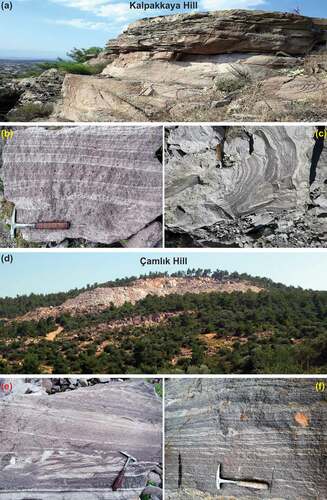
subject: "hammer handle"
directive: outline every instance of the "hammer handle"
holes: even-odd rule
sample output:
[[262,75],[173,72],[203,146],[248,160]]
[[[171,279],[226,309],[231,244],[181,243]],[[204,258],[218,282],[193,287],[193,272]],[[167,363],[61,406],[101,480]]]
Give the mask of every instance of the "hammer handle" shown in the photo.
[[124,478],[126,470],[126,468],[123,468],[119,473],[114,482],[112,486],[112,490],[115,491],[121,488],[123,483]]
[[269,489],[269,485],[268,484],[264,482],[246,481],[235,481],[235,485],[236,484],[239,486],[244,487],[261,490],[265,490]]
[[35,229],[42,230],[66,230],[70,228],[70,222],[64,221],[50,221],[48,222],[37,222],[35,225]]

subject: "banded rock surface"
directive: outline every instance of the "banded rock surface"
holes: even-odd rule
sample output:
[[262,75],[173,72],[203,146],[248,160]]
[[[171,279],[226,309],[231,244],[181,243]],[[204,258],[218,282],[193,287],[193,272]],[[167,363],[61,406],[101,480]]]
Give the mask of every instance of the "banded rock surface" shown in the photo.
[[[166,459],[166,492],[169,499],[185,499],[197,498],[223,500],[231,498],[237,500],[273,499],[284,500],[316,500],[325,498],[327,490],[325,467],[327,457],[326,424],[326,394],[316,392],[314,380],[273,379],[249,380],[180,379],[166,381]],[[216,470],[221,463],[221,478],[265,481],[269,486],[269,490],[257,490],[226,484],[218,491],[216,487]]]
[[[171,127],[167,133],[166,176],[166,212],[167,242],[182,240],[184,235],[191,239],[196,246],[324,246],[327,240],[326,195],[325,148],[323,142],[315,140],[315,127],[265,127],[229,127],[225,129],[216,127]],[[217,157],[217,150],[221,151],[222,161]]]
[[[21,230],[24,240],[38,242],[59,242],[68,238],[83,238],[89,241],[108,244],[129,238],[143,230],[162,214],[162,167],[155,154],[162,145],[162,133],[160,127],[66,127],[59,130],[48,130],[39,127],[33,128],[17,129],[12,140],[8,141],[3,149],[3,173],[5,198],[17,207],[17,222],[32,223],[39,221],[65,220],[71,223],[69,230],[49,231],[26,228]],[[153,238],[152,242],[145,238],[147,242],[146,246],[156,246],[158,242],[158,231],[151,231],[148,236]]]
[[[0,398],[0,413],[3,426],[1,438],[1,475],[0,496],[5,499],[18,500],[29,498],[40,500],[50,499],[71,500],[76,498],[88,500],[137,500],[145,486],[151,470],[162,461],[161,442],[161,401],[155,394],[153,385],[141,380],[131,380],[115,384],[100,384],[50,396],[41,394],[8,396]],[[130,465],[126,473],[122,490],[113,493],[111,486],[125,462],[120,450],[128,452],[138,460],[138,464]],[[14,386],[16,380],[11,381]]]

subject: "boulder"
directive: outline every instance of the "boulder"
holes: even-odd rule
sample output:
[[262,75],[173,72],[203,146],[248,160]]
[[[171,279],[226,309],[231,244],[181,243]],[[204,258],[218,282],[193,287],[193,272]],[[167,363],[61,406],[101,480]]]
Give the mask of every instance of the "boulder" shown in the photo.
[[64,78],[64,74],[54,68],[44,71],[39,77],[31,77],[18,80],[14,80],[7,83],[7,91],[12,92],[13,100],[16,95],[16,101],[8,111],[5,119],[16,121],[29,121],[34,118],[33,114],[43,116],[48,115],[52,112],[54,103],[59,99]]
[[227,10],[207,13],[192,13],[163,16],[138,20],[129,26],[117,39],[109,40],[107,47],[107,53],[119,53],[139,51],[170,51],[187,54],[219,54],[237,52],[275,53],[281,51],[295,55],[304,54],[323,41],[325,26],[314,24],[312,18],[289,13],[285,13],[245,10]]
[[54,116],[60,120],[83,121],[101,121],[118,122],[135,121],[139,122],[150,121],[160,121],[160,117],[167,113],[177,100],[178,95],[183,98],[186,94],[193,98],[195,92],[179,85],[165,84],[146,84],[139,82],[109,78],[110,79],[77,75],[66,75],[62,88],[63,101],[57,105]]

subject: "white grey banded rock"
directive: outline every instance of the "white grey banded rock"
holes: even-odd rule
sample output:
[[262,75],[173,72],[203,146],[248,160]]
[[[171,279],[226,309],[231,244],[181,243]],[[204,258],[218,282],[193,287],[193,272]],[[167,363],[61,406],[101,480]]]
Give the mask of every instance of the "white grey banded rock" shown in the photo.
[[[182,126],[177,129],[173,127],[168,129],[166,143],[165,189],[166,195],[165,221],[167,229],[173,234],[190,235],[199,246],[213,245],[219,246],[322,246],[327,242],[326,201],[326,188],[325,155],[319,153],[315,170],[315,178],[312,182],[313,159],[316,146],[314,127],[278,126],[227,127],[225,134],[217,135],[216,127],[212,127],[211,137],[207,128]],[[221,165],[217,157],[217,146],[224,156]],[[209,135],[207,141],[203,143],[204,132]],[[187,140],[194,145],[185,149]],[[313,192],[316,197],[313,203]]]
[[[115,384],[99,384],[53,395],[15,395],[8,399],[4,398],[0,399],[1,433],[1,446],[0,467],[1,471],[0,497],[21,500],[22,498],[46,500],[50,498],[65,500],[69,498],[93,499],[128,500],[137,499],[145,486],[149,475],[154,466],[162,462],[161,443],[161,400],[156,396],[153,385],[145,381],[135,379]],[[140,463],[128,466],[122,491],[112,492],[111,487],[125,461],[119,450],[125,451],[135,457]],[[16,378],[9,381],[15,386]]]
[[5,145],[3,153],[3,171],[5,194],[6,199],[14,203],[17,209],[17,222],[28,223],[39,221],[60,220],[70,221],[71,225],[70,230],[60,231],[49,231],[29,229],[22,230],[23,237],[28,241],[40,242],[61,241],[67,238],[83,238],[90,241],[107,244],[130,238],[155,220],[162,212],[162,167],[155,154],[162,145],[162,127],[127,126],[119,127],[84,126],[84,127],[64,127],[59,130],[47,130],[41,127],[17,129],[13,139]]
[[[290,500],[316,500],[326,498],[327,480],[325,470],[327,455],[326,427],[327,423],[326,404],[326,394],[317,392],[315,388],[316,380],[294,379],[180,379],[167,381],[165,406],[166,424],[165,440],[166,490],[168,499],[189,499],[193,497],[187,491],[200,492],[192,498],[212,499],[259,500],[267,499]],[[265,492],[232,485],[223,485],[221,491],[216,489],[215,475],[220,462],[222,478],[256,480],[266,482],[270,488]]]

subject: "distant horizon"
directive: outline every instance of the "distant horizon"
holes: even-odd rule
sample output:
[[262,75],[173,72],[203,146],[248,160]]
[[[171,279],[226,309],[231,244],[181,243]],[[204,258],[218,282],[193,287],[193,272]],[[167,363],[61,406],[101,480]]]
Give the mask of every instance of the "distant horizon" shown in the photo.
[[0,62],[3,61],[17,61],[26,62],[24,61],[31,62],[48,61],[52,60],[54,61],[58,58],[42,57],[17,57],[1,57],[0,55]]
[[[139,19],[187,12],[191,14],[192,10],[181,9],[171,12],[161,9],[149,11],[130,9],[129,2],[123,2],[119,0],[75,0],[71,1],[57,0],[26,0],[15,3],[13,11],[9,14],[2,14],[1,18],[7,20],[2,29],[2,40],[11,40],[11,48],[5,47],[0,47],[0,59],[53,59],[65,57],[74,47],[81,48],[87,48],[93,46],[104,48],[108,40],[116,37],[131,23]],[[301,15],[313,17],[327,18],[327,3],[304,0],[300,1],[290,0],[199,0],[199,7],[195,12],[207,12],[237,8],[247,10],[258,10],[272,12],[292,12],[299,7]],[[35,9],[31,6],[32,2]]]
[[[219,269],[231,272],[246,273],[254,277],[269,278],[275,282],[290,286],[319,291],[326,291],[327,275],[326,256],[324,252],[305,253],[279,252],[267,252],[262,250],[253,252],[200,252],[202,253],[188,251],[182,252],[136,252],[128,253],[115,252],[105,253],[101,252],[37,253],[14,253],[14,262],[10,265],[0,265],[0,298],[13,297],[24,295],[65,292],[72,289],[86,287],[87,284],[102,283],[126,277],[137,276],[151,272],[167,272],[171,273],[190,268],[197,268],[214,270]],[[140,257],[154,258],[167,257],[172,259],[176,257],[188,257],[188,262],[184,265],[166,265],[154,264],[150,266],[141,266]]]

